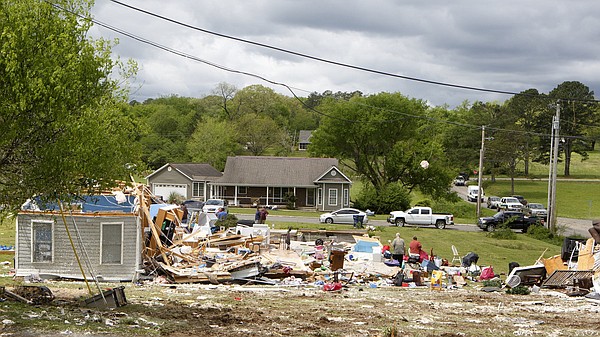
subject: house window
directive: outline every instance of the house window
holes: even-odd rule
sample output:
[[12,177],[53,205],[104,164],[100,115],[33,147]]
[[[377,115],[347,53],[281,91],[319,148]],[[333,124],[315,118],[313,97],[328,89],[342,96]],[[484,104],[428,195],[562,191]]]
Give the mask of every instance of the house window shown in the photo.
[[307,189],[306,192],[306,206],[314,206],[315,204],[315,189]]
[[32,262],[53,262],[53,222],[46,222],[32,221]]
[[248,190],[247,186],[238,186],[238,194],[245,195],[247,194],[247,190]]
[[343,192],[343,200],[344,206],[348,206],[349,204],[349,191],[348,189],[344,189]]
[[308,146],[308,143],[299,143],[299,150],[307,150]]
[[328,204],[329,205],[337,205],[338,203],[338,198],[337,194],[338,190],[336,189],[329,189]]
[[123,223],[103,223],[101,226],[101,264],[122,264],[123,238]]
[[204,197],[204,182],[193,182],[193,197],[197,197],[196,198],[200,197]]
[[317,205],[321,205],[323,204],[322,201],[323,198],[322,197],[323,192],[322,188],[319,188],[317,192]]
[[282,203],[284,200],[284,196],[288,193],[292,193],[293,195],[293,188],[281,187],[270,187],[269,190],[269,196],[271,200],[271,202],[276,203]]

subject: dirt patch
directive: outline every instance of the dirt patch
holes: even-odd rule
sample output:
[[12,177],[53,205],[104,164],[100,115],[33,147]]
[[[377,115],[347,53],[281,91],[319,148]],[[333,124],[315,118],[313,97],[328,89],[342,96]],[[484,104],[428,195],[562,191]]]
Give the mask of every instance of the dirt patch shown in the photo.
[[288,288],[245,286],[218,286],[180,285],[168,287],[155,285],[126,285],[127,305],[114,309],[100,309],[83,308],[72,304],[86,294],[80,289],[69,289],[68,283],[45,283],[61,299],[50,305],[28,305],[6,301],[0,304],[1,333],[7,335],[20,335],[27,333],[31,336],[61,335],[114,336],[241,336],[505,336],[600,336],[598,320],[600,306],[580,298],[572,298],[556,291],[542,290],[539,294],[523,295],[508,295],[501,292],[487,293],[472,285],[463,289],[437,291],[426,288],[412,288],[352,286],[337,292],[327,292],[315,287],[292,287]]

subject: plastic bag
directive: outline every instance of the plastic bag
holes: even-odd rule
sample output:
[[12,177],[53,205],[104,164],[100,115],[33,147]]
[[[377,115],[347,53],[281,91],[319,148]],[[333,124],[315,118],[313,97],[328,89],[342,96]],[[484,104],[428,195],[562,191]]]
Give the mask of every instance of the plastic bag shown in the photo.
[[488,280],[494,278],[495,276],[492,266],[488,266],[490,267],[484,267],[481,272],[480,277],[481,280]]

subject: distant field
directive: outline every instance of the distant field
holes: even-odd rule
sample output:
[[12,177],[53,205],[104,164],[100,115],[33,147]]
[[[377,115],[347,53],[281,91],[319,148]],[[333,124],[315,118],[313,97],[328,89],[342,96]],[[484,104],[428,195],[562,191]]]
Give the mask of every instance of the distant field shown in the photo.
[[[588,152],[589,158],[582,161],[582,157],[578,154],[574,153],[572,155],[570,171],[570,178],[600,179],[600,150],[595,150],[597,151]],[[548,178],[549,172],[549,166],[536,163],[530,163],[530,167],[529,176],[537,178]],[[559,162],[557,168],[557,176],[561,177],[564,176],[564,163]],[[521,162],[517,169],[522,173],[524,170],[524,166]]]
[[[600,218],[600,182],[559,181],[557,183],[556,196],[557,194],[557,205],[556,207],[558,216],[565,217],[584,219]],[[548,181],[516,180],[514,194],[523,195],[530,202],[538,202],[547,205]],[[511,181],[499,180],[495,183],[491,184],[485,189],[485,194],[488,196],[496,195],[501,197],[511,195]]]

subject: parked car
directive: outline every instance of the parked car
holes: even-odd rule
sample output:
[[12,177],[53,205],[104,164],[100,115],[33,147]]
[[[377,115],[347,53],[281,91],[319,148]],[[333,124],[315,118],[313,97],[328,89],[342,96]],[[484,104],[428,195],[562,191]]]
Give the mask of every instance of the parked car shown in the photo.
[[466,180],[461,176],[457,176],[454,180],[454,182],[453,182],[455,186],[465,186],[466,182]]
[[207,213],[215,213],[219,210],[218,209],[222,207],[226,210],[227,210],[227,201],[226,201],[222,199],[208,199],[204,204],[202,208],[202,212]]
[[508,211],[520,211],[523,209],[523,205],[517,198],[513,197],[502,197],[499,205],[499,209],[505,210]]
[[512,197],[517,198],[521,204],[525,206],[528,202],[527,201],[524,197],[525,196],[519,195],[512,195]]
[[[467,189],[467,200],[469,201],[476,202],[479,194],[479,186],[475,185],[473,186],[468,186]],[[484,192],[482,187],[481,190],[480,196],[482,201],[484,200]]]
[[493,209],[498,209],[500,204],[501,198],[497,196],[491,196],[487,198],[487,207]]
[[526,209],[526,213],[528,213],[539,218],[546,220],[547,216],[547,209],[540,203],[528,203]]
[[478,227],[486,231],[494,231],[498,227],[502,225],[506,225],[511,229],[520,229],[525,233],[530,226],[539,223],[539,218],[532,216],[531,217],[521,212],[517,211],[501,211],[490,217],[483,217],[479,218],[478,223]]
[[204,204],[204,202],[196,200],[189,199],[182,202],[181,205],[185,206],[188,210],[200,210],[203,208]]
[[417,225],[435,225],[439,229],[443,229],[447,225],[453,225],[454,223],[452,214],[435,214],[430,207],[414,207],[404,211],[392,211],[387,221],[392,224],[402,227],[406,224]]
[[368,223],[368,217],[366,213],[357,209],[351,208],[344,208],[331,212],[321,214],[319,219],[321,223],[334,224],[332,223],[355,224],[354,217],[355,215],[364,217],[362,223],[364,224]]

